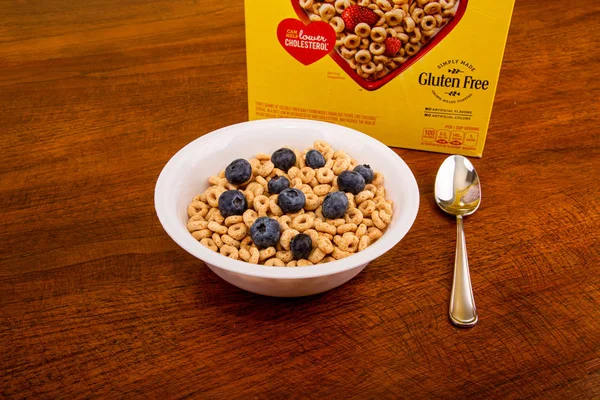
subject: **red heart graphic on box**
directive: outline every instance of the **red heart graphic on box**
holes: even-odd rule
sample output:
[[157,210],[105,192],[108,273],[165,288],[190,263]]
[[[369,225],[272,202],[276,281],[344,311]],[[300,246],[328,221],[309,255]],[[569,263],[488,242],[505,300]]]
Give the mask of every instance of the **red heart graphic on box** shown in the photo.
[[325,22],[313,22],[306,25],[300,20],[288,18],[280,22],[277,29],[277,36],[280,43],[287,52],[304,65],[308,65],[313,63],[324,57],[329,53],[334,50],[336,38],[336,34],[331,25]]
[[[391,69],[377,78],[365,78],[365,73],[363,72],[362,76],[352,67],[348,60],[341,55],[335,48],[329,54],[336,63],[355,81],[362,87],[367,90],[374,90],[378,89],[395,78],[412,65],[443,40],[456,26],[464,14],[467,7],[468,0],[445,0],[443,5],[433,1],[423,4],[423,12],[418,19],[419,22],[426,16],[430,16],[429,12],[439,9],[439,14],[444,24],[435,29],[435,34],[422,39],[413,45],[418,48],[416,53],[406,58],[403,63]],[[327,12],[331,12],[331,4],[327,3],[320,3],[304,0],[291,0],[293,8],[301,21],[311,26],[317,22],[311,22],[310,13],[315,14],[321,18],[317,12],[321,11],[311,7],[312,11],[305,9],[300,5],[301,1],[306,6],[311,3],[313,7],[319,8],[324,6],[328,8]],[[331,19],[334,17],[342,17],[338,9],[334,8],[335,13]],[[414,8],[411,15],[411,20],[415,28],[414,21],[412,18],[414,15]],[[391,6],[396,7],[388,0],[384,0]],[[444,10],[444,7],[450,5],[452,6]],[[439,23],[436,16],[436,24],[440,24]],[[410,43],[403,43],[404,46]],[[322,14],[326,15],[325,10]],[[403,12],[407,18],[406,12]],[[430,7],[429,11],[426,7]],[[421,41],[425,42],[423,45]],[[326,22],[318,21],[322,23]]]

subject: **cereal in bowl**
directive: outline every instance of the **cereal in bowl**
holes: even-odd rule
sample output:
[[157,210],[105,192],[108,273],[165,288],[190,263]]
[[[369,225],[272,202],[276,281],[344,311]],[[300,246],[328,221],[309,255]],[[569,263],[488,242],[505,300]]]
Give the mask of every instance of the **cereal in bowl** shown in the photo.
[[232,161],[219,175],[208,177],[209,187],[202,194],[195,196],[188,208],[188,231],[204,246],[227,257],[255,264],[283,267],[298,267],[324,263],[341,259],[363,250],[382,236],[392,219],[393,203],[387,200],[382,173],[374,172],[368,165],[360,164],[343,151],[334,149],[325,141],[317,141],[303,152],[284,147],[271,154],[259,154],[249,160],[239,159]]
[[456,13],[460,0],[329,0],[325,1],[313,0],[301,0],[300,5],[312,21],[323,21],[329,23],[336,32],[336,40],[335,49],[362,78],[371,81],[382,78],[405,63],[409,58],[414,56],[444,27],[450,22]]

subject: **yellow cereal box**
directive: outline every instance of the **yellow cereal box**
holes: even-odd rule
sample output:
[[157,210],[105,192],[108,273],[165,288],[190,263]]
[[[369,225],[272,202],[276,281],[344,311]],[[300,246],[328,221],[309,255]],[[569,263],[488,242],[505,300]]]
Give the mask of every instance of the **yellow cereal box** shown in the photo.
[[265,3],[245,0],[248,77],[249,119],[280,118],[304,118],[332,122],[362,131],[391,146],[482,157],[514,0],[276,0]]

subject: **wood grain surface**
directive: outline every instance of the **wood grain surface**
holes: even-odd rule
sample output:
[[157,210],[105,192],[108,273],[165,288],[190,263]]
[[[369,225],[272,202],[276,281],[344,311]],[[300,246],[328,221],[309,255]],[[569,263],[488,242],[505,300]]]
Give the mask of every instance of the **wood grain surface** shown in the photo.
[[178,149],[198,136],[229,124],[247,120],[247,101],[243,1],[46,0],[42,1],[0,1],[0,353],[0,397],[11,399],[155,398],[260,399],[314,398],[399,399],[600,399],[600,235],[599,65],[600,8],[597,1],[516,1],[484,157],[473,161],[482,179],[483,204],[465,223],[472,277],[481,322],[471,331],[450,326],[447,315],[454,255],[455,223],[437,209],[432,198],[435,172],[446,155],[397,149],[413,170],[421,190],[421,207],[415,224],[403,241],[347,284],[324,294],[298,299],[274,299],[251,294],[227,284],[173,242],[162,229],[153,209],[153,188],[161,168]]

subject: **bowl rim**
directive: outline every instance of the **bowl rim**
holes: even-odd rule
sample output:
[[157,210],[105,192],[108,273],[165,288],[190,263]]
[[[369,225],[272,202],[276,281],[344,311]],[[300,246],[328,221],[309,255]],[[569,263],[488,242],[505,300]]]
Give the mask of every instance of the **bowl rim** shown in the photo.
[[[241,122],[214,130],[199,137],[178,150],[165,165],[158,176],[154,190],[155,211],[164,230],[179,246],[208,265],[239,274],[253,277],[287,279],[300,279],[322,277],[350,270],[365,265],[384,254],[401,241],[411,228],[418,214],[420,196],[417,182],[411,170],[402,158],[387,146],[372,137],[351,128],[327,122],[287,118],[279,118]],[[279,127],[283,125],[305,128],[322,128],[330,130],[337,130],[346,135],[350,135],[379,149],[381,156],[393,160],[398,171],[406,180],[410,197],[403,204],[403,213],[406,212],[407,221],[404,225],[397,224],[385,232],[383,236],[372,245],[361,251],[346,258],[314,266],[297,268],[264,266],[228,258],[203,246],[185,230],[185,237],[173,226],[175,222],[169,220],[167,205],[168,192],[165,188],[170,180],[168,176],[196,147],[220,135],[228,134],[232,135],[251,126],[260,127]]]

